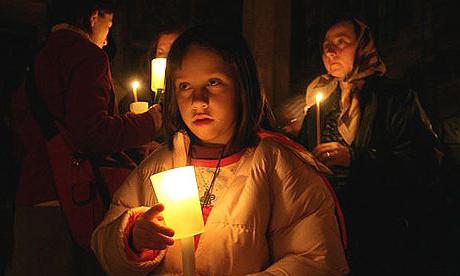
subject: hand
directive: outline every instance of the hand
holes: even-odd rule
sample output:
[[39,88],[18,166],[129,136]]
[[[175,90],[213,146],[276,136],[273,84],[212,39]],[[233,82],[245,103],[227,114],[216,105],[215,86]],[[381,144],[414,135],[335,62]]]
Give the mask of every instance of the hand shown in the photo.
[[164,249],[168,246],[173,245],[174,241],[171,237],[175,236],[174,235],[174,230],[164,225],[164,220],[160,213],[160,212],[164,210],[164,206],[161,204],[156,204],[136,220],[133,229],[133,245],[135,250],[140,251],[148,249],[160,250]]
[[317,158],[328,166],[340,166],[349,167],[351,162],[351,154],[349,148],[339,143],[335,142],[324,143],[320,144],[313,149],[313,153]]
[[154,122],[155,127],[155,131],[157,132],[161,129],[162,123],[161,105],[159,104],[155,104],[151,106],[147,112],[150,114]]

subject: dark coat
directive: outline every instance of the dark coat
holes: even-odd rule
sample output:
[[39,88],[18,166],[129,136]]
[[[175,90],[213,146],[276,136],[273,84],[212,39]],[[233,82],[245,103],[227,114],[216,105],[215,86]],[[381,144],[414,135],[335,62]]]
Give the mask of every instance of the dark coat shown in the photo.
[[[431,129],[430,123],[418,100],[415,92],[399,82],[382,77],[369,77],[360,93],[360,103],[361,119],[355,140],[351,146],[352,156],[349,179],[343,193],[339,195],[345,215],[350,242],[351,270],[353,275],[384,273],[396,273],[404,271],[414,271],[415,261],[423,263],[423,259],[417,259],[413,253],[424,250],[421,244],[427,237],[421,233],[428,234],[431,230],[427,222],[428,214],[433,214],[439,198],[435,193],[434,179],[438,164],[436,147],[438,139]],[[315,146],[316,107],[312,106],[307,112],[302,129],[299,135],[299,141],[311,151]],[[331,104],[327,99],[322,103],[321,118],[325,118],[331,109]]]
[[[37,55],[35,61],[35,80],[38,94],[55,120],[62,124],[68,131],[72,142],[79,152],[93,154],[118,152],[130,148],[143,145],[151,141],[155,134],[154,122],[148,113],[136,114],[118,115],[112,84],[109,60],[104,51],[78,33],[67,30],[60,30],[50,34],[46,44]],[[12,102],[13,127],[17,157],[21,164],[21,173],[17,191],[17,205],[33,205],[44,201],[56,199],[51,168],[47,157],[46,142],[31,111],[29,100],[23,86],[14,96]]]

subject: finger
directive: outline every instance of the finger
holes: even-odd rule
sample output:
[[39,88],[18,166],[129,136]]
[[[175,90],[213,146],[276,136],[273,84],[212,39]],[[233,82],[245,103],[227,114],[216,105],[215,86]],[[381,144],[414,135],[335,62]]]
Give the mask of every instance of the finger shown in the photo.
[[164,209],[164,205],[160,203],[158,203],[154,205],[148,210],[143,214],[143,218],[147,220],[151,221],[156,217],[160,214],[159,213],[163,211]]
[[169,246],[170,246],[174,244],[174,239],[171,238],[167,236],[163,235],[161,235],[157,236],[161,239],[161,242]]
[[154,235],[150,235],[145,237],[143,241],[144,247],[143,245],[144,248],[153,249],[164,249],[168,246],[170,246],[174,244],[174,240],[171,238],[160,234],[156,234]]
[[314,155],[319,158],[322,155],[329,151],[330,151],[332,150],[328,147],[318,147],[314,149],[313,152]]
[[332,155],[328,152],[323,152],[319,154],[318,157],[319,160],[326,163],[326,162],[330,160],[331,156]]
[[152,105],[152,107],[153,108],[160,112],[162,111],[162,106],[159,104],[156,104]]
[[168,246],[170,246],[174,244],[174,240],[172,238],[162,235],[158,233],[146,233],[148,234],[143,234],[139,237],[138,238],[136,243],[135,241],[135,248],[142,250],[143,249],[154,249],[159,250],[164,249]]
[[313,154],[318,157],[322,154],[326,152],[338,151],[341,145],[339,143],[333,142],[329,142],[331,143],[326,143],[318,145],[313,151]]
[[158,223],[153,222],[153,227],[155,231],[166,236],[173,237],[175,233],[175,231],[171,228],[165,225]]

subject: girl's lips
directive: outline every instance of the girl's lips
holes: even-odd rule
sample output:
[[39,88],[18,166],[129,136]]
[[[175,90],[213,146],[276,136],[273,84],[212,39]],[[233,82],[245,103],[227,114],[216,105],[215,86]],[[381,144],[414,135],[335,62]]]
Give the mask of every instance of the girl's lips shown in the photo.
[[193,121],[193,124],[199,126],[208,124],[212,122],[213,120],[209,118],[203,118],[201,119],[197,119]]

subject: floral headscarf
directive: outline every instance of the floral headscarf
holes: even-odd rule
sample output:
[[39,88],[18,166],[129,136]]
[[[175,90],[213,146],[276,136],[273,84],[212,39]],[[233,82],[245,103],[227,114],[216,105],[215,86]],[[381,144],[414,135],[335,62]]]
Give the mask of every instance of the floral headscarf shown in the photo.
[[358,86],[359,81],[363,80],[367,77],[373,75],[383,75],[386,71],[386,67],[377,52],[369,27],[357,19],[353,18],[350,22],[356,27],[358,27],[357,40],[353,69],[342,79],[336,78],[329,74],[325,74],[317,77],[308,85],[306,96],[306,104],[307,108],[311,107],[315,102],[315,97],[318,92],[322,93],[325,100],[337,89],[340,81],[352,83],[352,88],[348,91],[342,91],[341,99],[340,103],[341,107],[341,113],[338,119],[338,130],[344,139],[349,144],[353,143],[359,124],[360,115],[359,104],[359,93],[360,86]]

